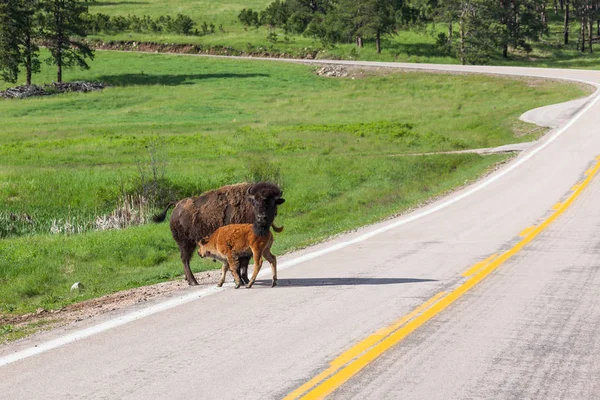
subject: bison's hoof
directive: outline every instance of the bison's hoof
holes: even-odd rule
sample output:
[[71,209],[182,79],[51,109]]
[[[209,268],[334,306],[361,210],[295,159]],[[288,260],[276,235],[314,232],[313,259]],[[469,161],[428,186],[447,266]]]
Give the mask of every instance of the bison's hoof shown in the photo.
[[217,287],[222,287],[223,286],[223,282],[219,282],[217,285]]
[[240,283],[238,282],[236,282],[235,287],[235,289],[238,289],[240,287]]

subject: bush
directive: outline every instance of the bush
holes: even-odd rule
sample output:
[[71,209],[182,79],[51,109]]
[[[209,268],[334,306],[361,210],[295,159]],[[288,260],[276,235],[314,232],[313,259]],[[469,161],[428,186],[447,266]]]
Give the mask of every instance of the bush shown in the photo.
[[102,32],[106,32],[110,30],[111,19],[110,16],[100,13],[96,14],[85,14],[86,18],[87,27],[88,33],[95,34]]
[[267,24],[272,27],[284,27],[286,24],[290,16],[288,6],[286,2],[282,2],[279,0],[274,0],[261,14],[261,19]]
[[244,25],[248,27],[253,26],[257,28],[261,25],[261,24],[258,12],[254,11],[251,9],[246,9],[244,8],[238,15],[238,20]]
[[[97,14],[88,14],[86,18],[86,31],[91,34],[107,33],[110,34],[132,31],[138,33],[149,32],[156,33],[165,32],[186,35],[199,35],[200,33],[195,29],[196,23],[191,17],[183,14],[178,14],[174,19],[170,16],[160,16],[155,19],[147,15],[140,17],[136,15],[120,16],[111,17],[104,14],[99,13]],[[201,25],[202,35],[215,34],[216,27],[212,21],[209,25],[205,20]]]
[[[178,14],[176,18],[167,25],[167,29],[169,32],[186,35],[191,35],[193,31],[192,30],[196,23],[188,16],[182,14]],[[204,34],[208,33],[205,30]],[[206,25],[205,21],[203,25]]]

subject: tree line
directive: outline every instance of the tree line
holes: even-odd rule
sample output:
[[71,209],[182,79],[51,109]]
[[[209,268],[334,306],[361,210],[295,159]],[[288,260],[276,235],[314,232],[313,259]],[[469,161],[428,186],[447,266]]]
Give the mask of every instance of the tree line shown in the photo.
[[[206,35],[215,33],[216,26],[212,23],[202,22],[200,30],[196,28],[196,22],[186,15],[152,17],[145,15],[141,17],[134,15],[111,17],[102,13],[92,14],[88,13],[88,0],[0,0],[0,79],[13,83],[17,81],[20,71],[25,70],[27,87],[31,85],[32,74],[39,72],[42,61],[57,67],[57,83],[62,82],[63,68],[78,66],[85,69],[89,69],[88,61],[94,58],[93,50],[81,39],[90,34],[104,33],[109,34],[128,31],[138,32],[171,33],[186,35]],[[47,47],[51,54],[44,60],[39,59],[39,45]],[[219,26],[219,31],[224,32],[223,26]]]
[[[548,32],[549,13],[564,15],[563,42],[568,45],[573,36],[577,38],[578,50],[593,52],[593,45],[600,40],[600,0],[275,0],[260,12],[249,9],[242,10],[237,17],[245,26],[281,28],[287,32],[317,38],[327,47],[340,43],[353,43],[362,48],[365,40],[373,41],[379,54],[382,50],[382,38],[397,34],[401,30],[436,25],[436,42],[439,49],[460,59],[463,64],[486,64],[492,55],[499,53],[504,57],[515,51],[531,52],[531,44]],[[110,17],[102,14],[88,14],[88,0],[0,0],[0,78],[9,82],[16,82],[21,70],[25,71],[27,85],[31,85],[32,74],[40,71],[41,61],[57,66],[57,82],[62,82],[63,68],[78,66],[88,70],[88,60],[93,60],[94,54],[82,39],[87,33],[110,32],[128,30],[203,35],[216,32],[214,24],[202,23],[200,32],[191,18],[180,14],[173,18],[167,16],[155,19],[145,16]],[[48,47],[50,55],[44,60],[39,60],[39,44]],[[571,32],[574,25],[579,31]],[[440,24],[446,28],[440,30]]]
[[591,53],[593,50],[593,44],[598,41],[600,34],[600,0],[553,0],[554,13],[558,13],[559,9],[564,13],[564,44],[568,46],[570,38],[570,26],[572,21],[575,20],[579,22],[579,26],[578,41],[580,49],[583,53],[586,49]]
[[437,45],[446,52],[459,58],[463,64],[487,62],[493,53],[500,52],[504,58],[509,56],[509,52],[518,50],[531,51],[531,43],[537,41],[548,32],[549,12],[564,13],[564,43],[569,44],[569,30],[574,20],[580,23],[579,42],[581,51],[592,50],[592,45],[600,35],[600,0],[479,0],[275,0],[260,12],[249,9],[243,9],[238,18],[244,25],[258,27],[264,25],[275,28],[282,28],[287,32],[317,38],[326,46],[341,43],[354,43],[361,48],[365,39],[374,41],[378,54],[382,49],[381,38],[397,34],[401,29],[411,29],[429,24],[441,24],[448,28],[437,34]]
[[75,0],[0,0],[0,77],[4,80],[13,83],[17,81],[21,68],[25,68],[27,85],[31,85],[31,78],[33,73],[39,72],[41,63],[39,56],[39,43],[43,44],[49,50],[50,54],[44,61],[49,64],[57,66],[57,82],[62,82],[63,68],[78,66],[85,69],[89,68],[87,61],[94,59],[94,53],[85,43],[78,39],[86,36],[84,17],[88,10],[87,1]]

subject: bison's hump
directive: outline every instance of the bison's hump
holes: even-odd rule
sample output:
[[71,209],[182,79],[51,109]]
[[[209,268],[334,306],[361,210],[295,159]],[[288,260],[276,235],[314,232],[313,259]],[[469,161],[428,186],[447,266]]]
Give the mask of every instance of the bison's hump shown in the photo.
[[272,183],[268,182],[260,182],[252,185],[249,189],[249,193],[253,195],[259,195],[264,198],[276,197],[280,197],[282,194],[281,189],[276,185]]

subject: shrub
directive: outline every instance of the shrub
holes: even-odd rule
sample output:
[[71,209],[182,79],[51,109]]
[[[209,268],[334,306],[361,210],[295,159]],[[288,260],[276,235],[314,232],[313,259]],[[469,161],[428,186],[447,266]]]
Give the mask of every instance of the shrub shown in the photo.
[[[117,33],[131,31],[139,33],[144,32],[154,32],[152,33],[166,32],[185,35],[199,35],[198,29],[194,29],[196,22],[190,17],[183,14],[179,14],[174,18],[168,15],[159,17],[155,19],[147,15],[140,17],[136,15],[118,16],[111,17],[104,14],[99,13],[97,14],[88,14],[86,18],[86,31],[91,34],[106,33]],[[212,23],[203,22],[201,26],[203,35],[214,34],[217,27]]]
[[254,11],[251,9],[246,9],[244,8],[238,15],[238,20],[244,25],[248,27],[253,26],[258,28],[261,25],[259,16],[258,12]]
[[178,14],[176,18],[172,20],[170,24],[167,25],[167,29],[169,32],[186,35],[191,35],[193,31],[192,30],[196,23],[188,16],[182,14]]

